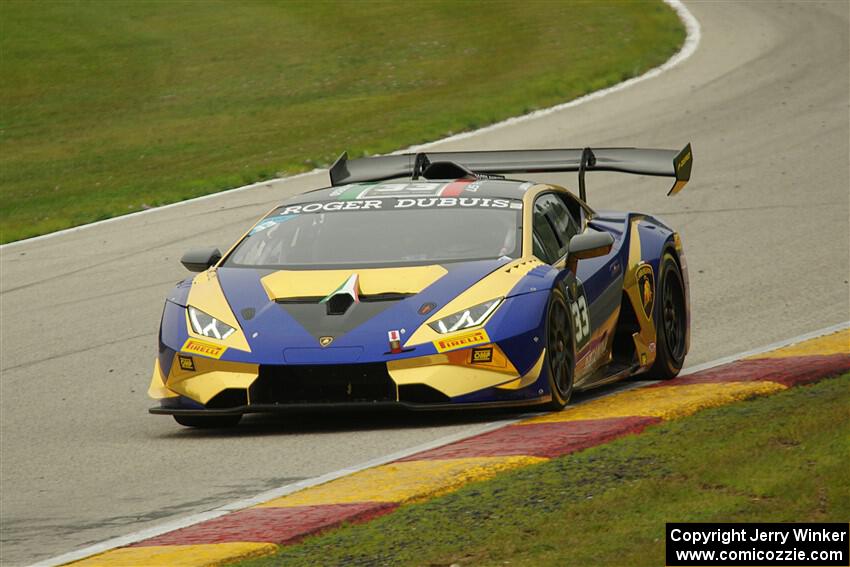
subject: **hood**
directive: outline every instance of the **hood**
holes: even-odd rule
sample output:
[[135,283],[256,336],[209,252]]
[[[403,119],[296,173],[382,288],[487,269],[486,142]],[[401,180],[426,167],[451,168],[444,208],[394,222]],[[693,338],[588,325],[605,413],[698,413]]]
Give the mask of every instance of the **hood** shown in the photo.
[[[388,332],[397,330],[407,344],[421,326],[458,305],[466,296],[473,300],[483,292],[504,296],[540,261],[502,259],[407,267],[341,270],[287,270],[275,271],[246,268],[218,268],[215,281],[197,277],[193,286],[219,284],[233,317],[251,348],[244,351],[229,348],[226,359],[264,364],[309,364],[320,358],[324,362],[350,363],[385,360],[388,348]],[[340,293],[350,293],[353,289],[359,297],[339,313],[330,315],[327,300]]]

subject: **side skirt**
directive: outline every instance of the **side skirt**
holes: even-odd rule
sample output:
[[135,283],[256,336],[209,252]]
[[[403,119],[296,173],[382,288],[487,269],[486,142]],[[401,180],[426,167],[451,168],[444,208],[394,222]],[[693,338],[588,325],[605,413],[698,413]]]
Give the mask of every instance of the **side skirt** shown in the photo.
[[612,362],[599,370],[588,380],[579,387],[576,388],[577,391],[585,391],[616,382],[629,377],[636,373],[639,368],[638,364],[627,365],[620,363]]

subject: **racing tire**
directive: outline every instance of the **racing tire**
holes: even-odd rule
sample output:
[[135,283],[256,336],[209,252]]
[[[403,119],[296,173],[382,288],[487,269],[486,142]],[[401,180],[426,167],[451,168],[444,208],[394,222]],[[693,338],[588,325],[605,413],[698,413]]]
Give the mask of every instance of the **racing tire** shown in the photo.
[[686,350],[687,312],[686,312],[683,280],[678,263],[670,252],[665,252],[661,259],[658,284],[656,292],[657,296],[654,314],[656,325],[656,360],[647,374],[649,378],[659,380],[668,380],[677,376],[683,366]]
[[563,292],[557,288],[552,290],[547,309],[545,330],[546,334],[546,348],[545,363],[551,395],[551,401],[546,405],[547,409],[558,411],[563,409],[569,401],[573,390],[575,362],[575,344],[570,310],[567,305]]
[[210,429],[217,429],[228,428],[236,426],[243,417],[240,413],[235,415],[215,416],[193,415],[173,415],[176,422],[181,425],[187,427]]

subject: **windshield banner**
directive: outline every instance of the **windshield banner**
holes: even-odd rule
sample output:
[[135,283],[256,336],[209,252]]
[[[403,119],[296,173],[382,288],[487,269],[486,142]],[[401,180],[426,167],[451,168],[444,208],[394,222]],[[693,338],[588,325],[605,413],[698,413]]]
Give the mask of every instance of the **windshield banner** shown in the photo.
[[275,215],[295,215],[299,214],[359,210],[390,210],[413,209],[448,208],[485,208],[522,210],[522,204],[520,200],[497,198],[459,197],[419,197],[415,198],[375,199],[317,202],[286,206],[276,211]]

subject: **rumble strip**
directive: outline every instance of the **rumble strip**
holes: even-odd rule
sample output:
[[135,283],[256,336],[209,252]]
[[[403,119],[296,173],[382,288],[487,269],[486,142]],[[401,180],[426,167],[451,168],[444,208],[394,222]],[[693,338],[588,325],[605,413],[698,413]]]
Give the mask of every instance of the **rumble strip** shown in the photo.
[[134,565],[184,567],[219,564],[249,557],[274,553],[278,548],[346,522],[363,522],[387,513],[406,503],[425,500],[455,490],[465,484],[492,477],[503,471],[526,466],[598,445],[626,435],[638,434],[649,425],[690,415],[697,411],[806,384],[850,370],[850,329],[844,328],[830,334],[690,373],[666,382],[614,393],[556,412],[518,421],[497,429],[370,468],[198,523],[77,561],[73,566],[129,566]]

